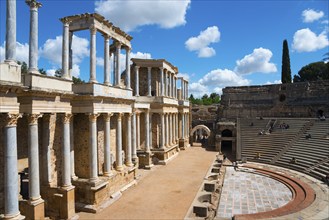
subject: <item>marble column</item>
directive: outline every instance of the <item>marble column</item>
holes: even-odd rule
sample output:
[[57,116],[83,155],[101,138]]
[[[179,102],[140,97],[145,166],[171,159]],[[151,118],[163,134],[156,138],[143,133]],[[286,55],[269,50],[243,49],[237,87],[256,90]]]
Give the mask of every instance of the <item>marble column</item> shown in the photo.
[[89,83],[95,83],[97,82],[96,77],[96,35],[97,31],[96,27],[92,26],[91,28],[90,26],[90,76]]
[[110,176],[111,174],[111,164],[112,164],[111,160],[111,156],[110,139],[111,136],[110,131],[111,133],[110,126],[110,119],[113,114],[109,113],[107,113],[103,115],[104,117],[105,126],[104,133],[104,175],[106,176]]
[[140,150],[140,113],[136,113],[136,131],[137,135],[136,140],[136,144],[137,150]]
[[38,139],[39,141],[38,134],[38,119],[43,115],[37,114],[32,114],[28,115],[28,156],[29,178],[29,198],[31,202],[37,201],[41,199],[40,192],[40,185],[39,164],[39,144]]
[[166,113],[165,117],[166,123],[165,121],[166,125],[166,145],[168,148],[169,144],[169,121],[168,117],[169,119],[169,115],[170,114]]
[[116,42],[116,57],[115,55],[116,61],[116,69],[115,67],[116,81],[115,86],[120,86],[121,82],[121,77],[120,60],[121,46],[122,46],[120,42]]
[[104,84],[107,85],[111,85],[110,80],[110,70],[111,72],[110,65],[110,54],[109,47],[110,37],[107,35],[105,34],[103,35],[104,39]]
[[159,67],[160,71],[160,85],[161,91],[160,96],[164,96],[164,72],[163,67]]
[[186,80],[186,97],[187,101],[189,97],[188,94],[188,82]]
[[132,158],[135,164],[136,159],[138,158],[137,155],[137,145],[136,140],[137,142],[136,132],[137,128],[136,130],[136,113],[137,112],[133,111],[132,118]]
[[165,146],[165,115],[164,113],[160,113],[161,121],[161,134],[160,143],[160,147],[162,150]]
[[7,3],[6,12],[6,46],[5,61],[9,63],[12,62],[16,62],[16,0],[7,0],[6,3]]
[[62,46],[62,78],[69,79],[70,79],[69,70],[69,20],[65,18],[63,19],[61,19],[61,20],[63,24],[63,29]]
[[152,90],[151,85],[152,78],[151,77],[151,73],[152,67],[148,67],[148,96],[152,96],[151,91]]
[[131,79],[130,79],[131,77],[130,74],[131,76],[130,71],[130,58],[131,48],[127,47],[126,48],[126,89],[131,89]]
[[70,122],[72,115],[73,114],[64,114],[63,119],[63,131],[62,160],[62,187],[65,188],[72,186],[71,181],[71,167],[70,144]]
[[148,108],[145,112],[145,150],[146,152],[150,152],[150,140],[149,136],[150,130],[150,123],[149,116],[150,114]]
[[135,66],[135,96],[139,96],[139,68],[140,68],[139,66]]
[[78,178],[75,173],[75,164],[74,147],[74,126],[73,128],[74,123],[74,119],[73,116],[74,118],[73,114],[72,117],[70,121],[70,152],[71,168],[71,176],[72,180],[74,180],[78,179]]
[[182,128],[181,135],[181,139],[184,139],[185,129],[185,122],[184,113],[181,113],[181,120]]
[[30,7],[30,29],[29,48],[29,67],[28,72],[33,73],[39,73],[38,66],[38,8],[42,6],[42,4],[37,2],[38,1],[26,1],[26,2]]
[[152,138],[152,119],[153,113],[150,112],[149,115],[149,128],[150,126],[149,133],[149,148],[152,149],[153,148],[152,145],[153,145]]
[[51,167],[51,155],[50,136],[50,121],[53,116],[52,114],[44,114],[42,120],[42,129],[43,127],[42,134],[42,147],[43,151],[42,156],[43,175],[43,185],[50,186],[51,180],[52,182]]
[[4,180],[3,184],[4,190],[4,195],[3,199],[4,205],[4,219],[15,219],[20,216],[18,196],[18,184],[17,153],[17,120],[22,116],[19,114],[8,114],[6,117],[4,126],[3,130],[4,138],[4,143],[3,150]]
[[179,134],[179,118],[178,114],[180,113],[176,113],[176,141],[178,144]]
[[170,112],[168,116],[169,120],[168,118],[169,122],[169,143],[171,146],[173,142],[172,141],[172,134],[173,136],[172,127],[173,123],[172,122],[172,116]]
[[126,140],[127,146],[125,154],[126,153],[125,159],[127,160],[125,162],[126,166],[130,167],[133,166],[132,159],[132,129],[131,131],[132,126],[131,117],[132,119],[132,114],[128,113],[130,114],[127,114],[127,133]]
[[171,75],[171,93],[170,95],[173,99],[174,95],[174,82],[173,73],[171,73],[170,77]]
[[167,71],[164,71],[164,85],[165,83],[164,87],[165,87],[164,91],[164,95],[167,96],[168,96],[168,81],[167,72],[169,71],[165,70]]
[[89,145],[90,143],[89,150],[89,166],[90,172],[89,181],[92,183],[94,183],[98,181],[98,167],[97,162],[98,164],[97,151],[97,117],[100,115],[98,114],[91,113],[90,115],[89,113],[89,136],[90,134],[89,141]]
[[181,96],[182,100],[185,100],[185,94],[184,92],[185,88],[184,81],[185,80],[181,79]]
[[123,169],[122,152],[122,119],[123,113],[118,113],[117,116],[117,122],[116,139],[116,170],[118,171],[122,171]]
[[167,85],[168,91],[167,96],[170,97],[171,95],[171,72],[168,71],[168,87]]

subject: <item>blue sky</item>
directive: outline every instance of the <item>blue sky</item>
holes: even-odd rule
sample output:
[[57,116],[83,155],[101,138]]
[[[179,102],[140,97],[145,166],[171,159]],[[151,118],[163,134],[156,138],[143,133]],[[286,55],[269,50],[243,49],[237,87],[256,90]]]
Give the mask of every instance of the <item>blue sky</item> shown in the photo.
[[[132,36],[132,57],[160,59],[165,59],[174,65],[178,67],[180,74],[189,78],[189,91],[197,96],[213,92],[221,93],[221,89],[227,86],[260,85],[280,82],[281,74],[282,44],[284,39],[288,40],[290,56],[292,75],[297,74],[302,67],[310,63],[322,60],[328,51],[328,14],[329,2],[324,0],[313,1],[309,0],[299,1],[295,0],[289,1],[227,1],[217,0],[207,1],[159,0],[138,0],[126,1],[120,0],[86,1],[73,0],[69,1],[39,0],[43,5],[39,10],[39,58],[38,67],[46,70],[50,76],[61,66],[61,46],[62,24],[58,19],[67,16],[77,14],[98,12]],[[73,74],[87,81],[89,77],[89,31],[76,32],[73,41]],[[28,61],[29,15],[29,9],[24,0],[17,0],[17,60]],[[0,0],[0,59],[4,60],[5,23],[6,1]],[[99,82],[103,82],[103,37],[98,33],[97,38],[97,78]],[[121,59],[125,59],[123,52]]]

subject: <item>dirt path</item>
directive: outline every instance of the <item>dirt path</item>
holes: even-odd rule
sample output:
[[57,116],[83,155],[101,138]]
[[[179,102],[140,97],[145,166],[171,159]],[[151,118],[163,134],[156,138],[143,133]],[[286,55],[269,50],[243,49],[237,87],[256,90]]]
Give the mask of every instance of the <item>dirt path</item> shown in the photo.
[[138,184],[124,192],[121,198],[113,204],[101,212],[96,214],[84,213],[78,213],[81,219],[167,219],[183,219],[193,200],[208,169],[215,158],[216,152],[207,151],[203,148],[199,147],[192,147],[180,152],[178,156],[166,166],[157,166],[150,171],[141,171],[142,178],[138,180]]

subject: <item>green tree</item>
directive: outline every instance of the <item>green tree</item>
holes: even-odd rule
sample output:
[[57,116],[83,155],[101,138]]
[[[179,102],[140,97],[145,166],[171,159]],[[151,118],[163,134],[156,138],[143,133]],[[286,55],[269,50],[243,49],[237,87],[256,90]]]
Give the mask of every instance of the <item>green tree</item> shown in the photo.
[[329,80],[329,63],[321,62],[322,61],[318,62],[317,62],[309,64],[303,67],[299,70],[298,75],[294,75],[294,77],[293,81],[296,82],[314,81],[319,80]]
[[61,77],[62,75],[62,68],[61,70],[60,68],[56,70],[55,73],[55,77]]
[[73,83],[74,84],[81,84],[85,83],[85,81],[80,79],[79,77],[73,77],[75,76],[72,77]]
[[212,100],[212,104],[218,104],[220,101],[220,95],[217,93],[212,93],[211,92],[210,97]]
[[282,83],[291,83],[291,77],[290,60],[289,54],[288,43],[286,39],[283,42],[282,62],[282,64],[281,79]]
[[46,71],[42,68],[40,70],[39,68],[39,73],[43,75],[47,75]]
[[28,73],[28,70],[26,62],[22,61],[24,62],[18,61],[17,62],[20,66],[21,64],[21,73],[24,74]]

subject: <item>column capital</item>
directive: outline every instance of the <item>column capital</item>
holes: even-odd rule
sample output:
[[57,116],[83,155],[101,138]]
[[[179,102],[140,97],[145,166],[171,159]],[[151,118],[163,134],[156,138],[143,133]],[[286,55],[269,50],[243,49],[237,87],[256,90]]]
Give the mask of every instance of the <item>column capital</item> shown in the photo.
[[130,53],[132,49],[132,48],[127,46],[126,48],[125,46],[126,53]]
[[27,0],[25,1],[28,6],[30,6],[31,9],[35,8],[39,8],[42,7],[42,4],[38,2],[35,0]]
[[88,113],[89,119],[89,121],[92,122],[96,122],[97,121],[97,117],[101,114],[90,113],[89,115]]
[[147,67],[149,72],[150,70],[151,72],[152,67]]
[[71,20],[65,17],[63,18],[60,19],[60,20],[63,24],[65,26],[69,26],[69,25],[71,22]]
[[105,40],[110,40],[112,38],[107,34],[102,34],[102,36],[103,36]]
[[124,113],[117,113],[118,119],[119,120],[121,121],[122,119],[122,115],[123,117]]
[[135,68],[134,66],[135,70],[139,70],[140,66],[135,66]]
[[28,123],[29,125],[36,124],[38,123],[38,119],[44,115],[40,114],[28,114]]
[[159,69],[163,71],[164,69],[164,67],[159,67]]
[[115,43],[114,43],[116,48],[117,48],[121,49],[122,45],[123,44],[119,41],[115,41]]
[[22,117],[22,114],[11,114],[9,113],[5,116],[7,117],[2,118],[2,122],[4,122],[6,128],[7,127],[16,126],[17,124],[18,119]]
[[68,113],[64,113],[66,114],[63,114],[62,118],[63,124],[69,124],[71,120],[72,116],[72,114]]
[[109,122],[111,117],[112,115],[113,117],[113,113],[105,113],[104,115],[103,113],[104,120],[107,122]]
[[89,27],[89,29],[91,33],[91,34],[95,35],[97,31],[97,27],[96,29],[95,25],[93,25]]

